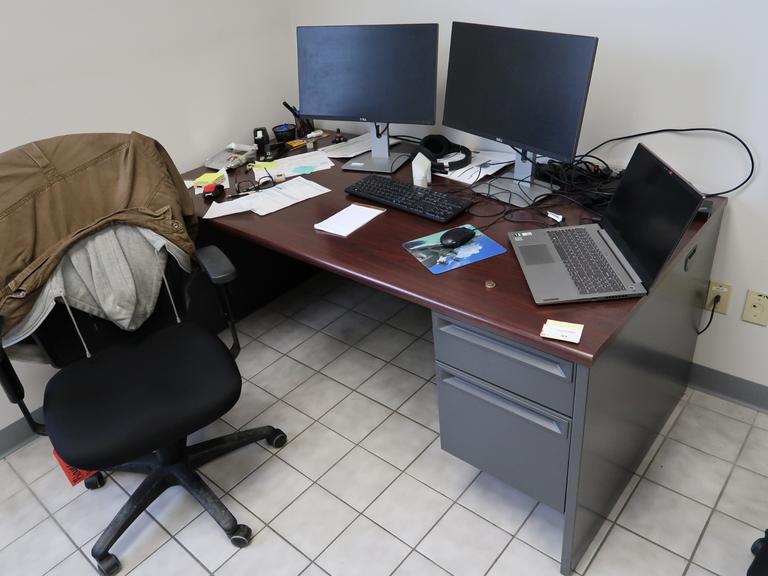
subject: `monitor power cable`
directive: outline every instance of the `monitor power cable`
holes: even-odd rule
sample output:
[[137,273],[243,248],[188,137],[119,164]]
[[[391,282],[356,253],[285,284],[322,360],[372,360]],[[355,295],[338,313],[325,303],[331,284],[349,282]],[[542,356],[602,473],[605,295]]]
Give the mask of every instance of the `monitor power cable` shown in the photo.
[[720,301],[721,297],[718,293],[713,299],[711,311],[710,316],[705,326],[702,330],[696,330],[697,335],[703,334],[710,326],[713,320],[716,308]]

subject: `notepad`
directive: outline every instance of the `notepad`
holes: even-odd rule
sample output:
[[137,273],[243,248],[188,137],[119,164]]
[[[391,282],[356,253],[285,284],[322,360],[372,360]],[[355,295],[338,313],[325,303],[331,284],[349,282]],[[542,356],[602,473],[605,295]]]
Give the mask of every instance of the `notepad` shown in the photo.
[[226,172],[215,172],[211,173],[207,173],[203,174],[196,178],[193,182],[194,186],[205,186],[209,184],[219,184],[223,182],[226,175]]
[[338,212],[332,216],[314,225],[314,229],[339,236],[346,237],[379,215],[385,212],[387,209],[353,203],[349,206]]

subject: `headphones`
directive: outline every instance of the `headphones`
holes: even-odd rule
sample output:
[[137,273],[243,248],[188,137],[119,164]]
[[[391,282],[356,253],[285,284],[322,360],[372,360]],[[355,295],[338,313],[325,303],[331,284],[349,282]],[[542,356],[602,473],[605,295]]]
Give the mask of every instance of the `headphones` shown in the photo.
[[[472,153],[468,148],[452,142],[442,135],[428,135],[421,140],[418,146],[418,151],[420,152],[431,161],[433,172],[444,173],[462,168],[470,164]],[[440,162],[440,158],[456,152],[463,153],[463,158],[458,159],[450,162]]]

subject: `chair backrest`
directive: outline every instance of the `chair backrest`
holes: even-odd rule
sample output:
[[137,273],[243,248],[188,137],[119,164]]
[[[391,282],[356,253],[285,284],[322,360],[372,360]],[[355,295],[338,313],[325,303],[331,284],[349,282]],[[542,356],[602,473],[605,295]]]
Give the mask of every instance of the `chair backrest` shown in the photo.
[[155,308],[151,315],[140,328],[133,332],[124,331],[111,321],[66,306],[63,301],[58,300],[51,312],[31,337],[51,365],[61,368],[86,357],[89,352],[92,356],[103,350],[141,338],[150,333],[177,321],[177,314],[179,319],[186,318],[189,307],[188,291],[196,274],[189,275],[176,263],[175,258],[168,256],[164,275],[167,282],[160,290]]

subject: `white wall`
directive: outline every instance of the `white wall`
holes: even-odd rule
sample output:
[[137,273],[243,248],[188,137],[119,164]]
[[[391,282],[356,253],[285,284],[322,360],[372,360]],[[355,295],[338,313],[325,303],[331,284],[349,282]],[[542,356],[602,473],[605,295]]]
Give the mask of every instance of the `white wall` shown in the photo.
[[[294,59],[279,48],[289,38],[287,9],[281,3],[246,0],[196,0],[109,2],[97,0],[38,0],[26,2],[2,2],[0,9],[3,31],[0,35],[0,71],[3,77],[0,92],[0,151],[38,139],[66,133],[98,131],[139,131],[161,141],[182,172],[201,164],[202,160],[231,141],[251,142],[253,126],[271,126],[291,119],[280,102],[293,93]],[[31,410],[41,405],[41,390],[50,373],[45,367],[22,363],[19,367]],[[7,403],[0,395],[0,430],[21,416],[17,408]]]
[[139,131],[160,140],[182,171],[198,166],[205,157],[232,141],[251,142],[253,126],[272,126],[291,118],[281,105],[295,67],[291,58],[278,48],[288,37],[287,9],[280,3],[246,0],[184,0],[113,2],[94,0],[38,0],[27,2],[2,2],[0,18],[4,24],[0,40],[0,58],[3,82],[0,98],[0,151],[34,140],[64,133],[95,131]]
[[[641,2],[619,2],[608,0],[488,0],[470,3],[465,0],[364,2],[324,1],[295,0],[289,4],[291,26],[304,25],[371,23],[438,22],[440,26],[438,121],[442,116],[442,102],[451,26],[453,20],[598,36],[600,40],[581,140],[582,151],[607,138],[662,127],[712,126],[728,129],[742,136],[751,145],[758,162],[756,174],[750,185],[731,197],[719,244],[712,277],[733,283],[734,292],[728,316],[717,316],[711,329],[699,338],[695,362],[768,386],[768,373],[764,363],[768,342],[768,329],[740,321],[747,287],[768,291],[768,268],[765,264],[765,231],[768,220],[768,179],[761,167],[761,158],[768,156],[768,129],[765,106],[768,83],[764,60],[768,47],[765,23],[768,19],[768,4],[747,0],[737,0],[728,4],[707,0],[645,0]],[[748,166],[742,151],[722,138],[663,135],[643,140],[705,193],[722,190],[740,181]],[[634,147],[634,142],[602,149],[602,155],[617,166],[624,166]],[[441,128],[446,134],[472,146],[493,144],[459,132]],[[411,134],[428,133],[425,127],[406,127]],[[478,105],[482,105],[484,86],[477,86]]]

